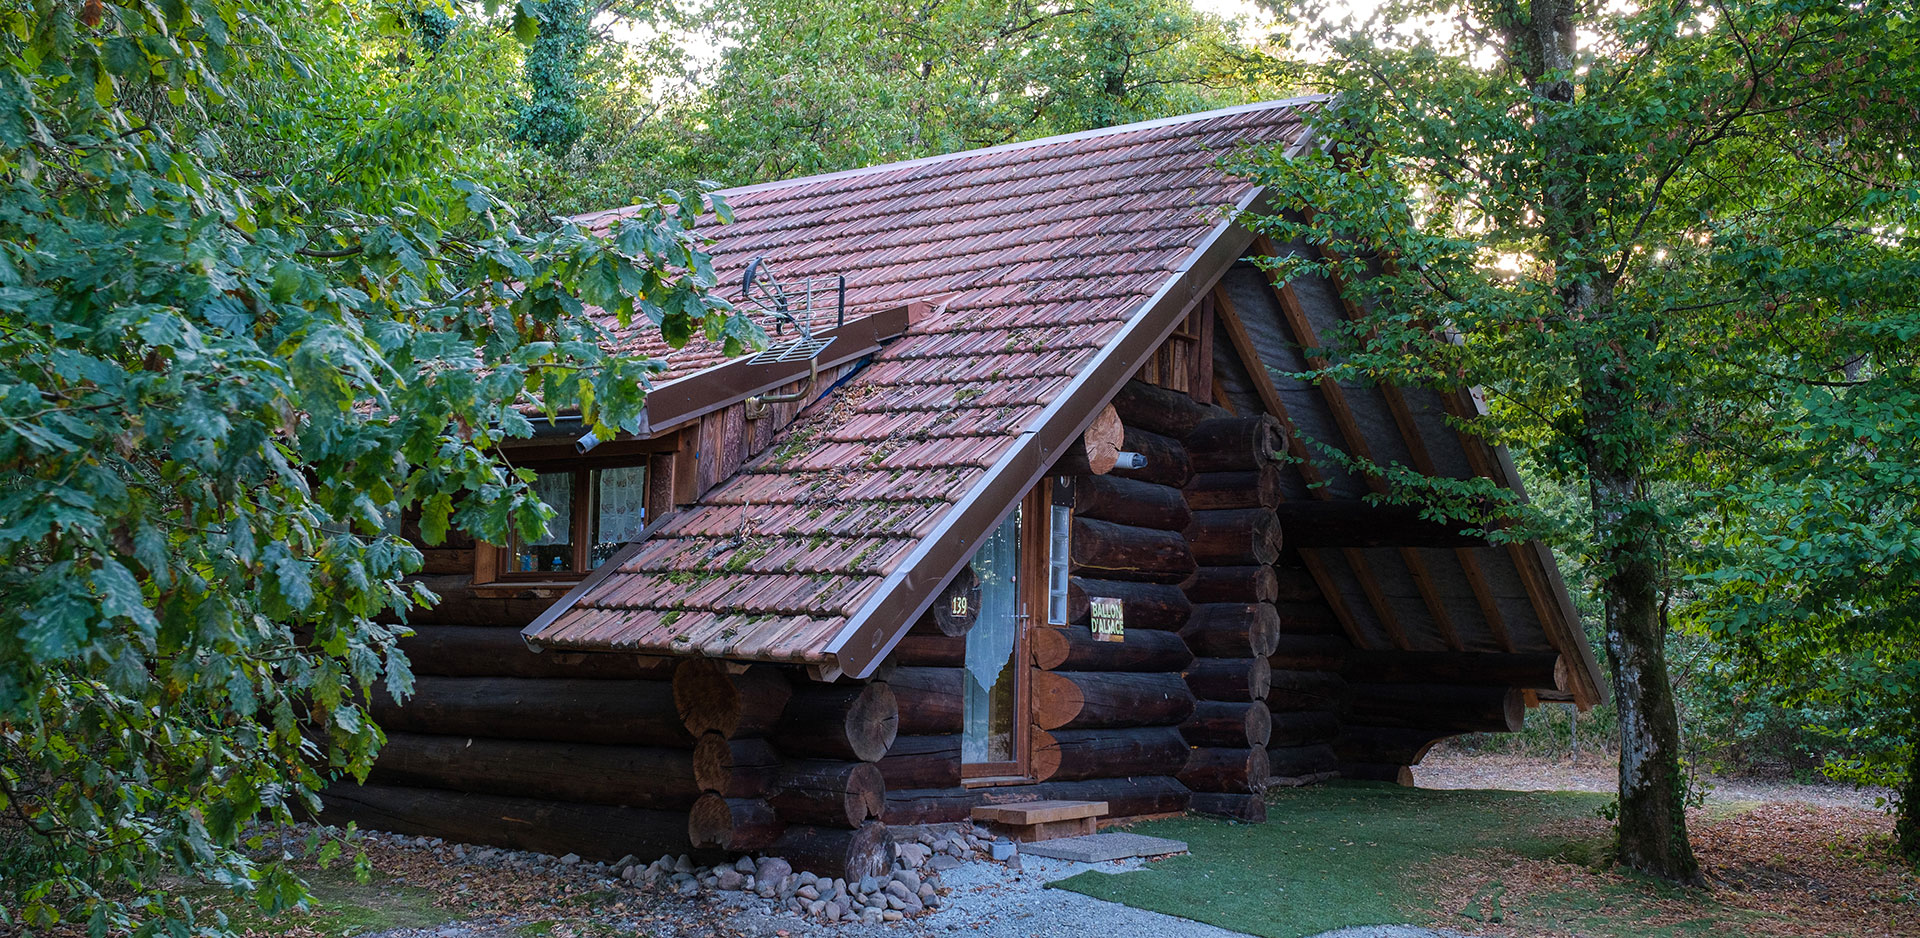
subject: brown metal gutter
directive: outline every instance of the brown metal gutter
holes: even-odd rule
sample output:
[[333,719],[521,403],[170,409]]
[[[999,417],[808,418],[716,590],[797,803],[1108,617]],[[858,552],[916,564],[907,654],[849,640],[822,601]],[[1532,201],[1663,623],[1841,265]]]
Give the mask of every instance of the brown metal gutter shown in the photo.
[[[809,374],[809,360],[775,361],[747,355],[659,385],[647,394],[637,437],[655,436],[750,397],[798,380]],[[819,338],[834,339],[817,360],[817,369],[824,371],[878,351],[884,343],[904,334],[933,307],[929,302],[915,301],[850,320],[843,325],[815,334]]]

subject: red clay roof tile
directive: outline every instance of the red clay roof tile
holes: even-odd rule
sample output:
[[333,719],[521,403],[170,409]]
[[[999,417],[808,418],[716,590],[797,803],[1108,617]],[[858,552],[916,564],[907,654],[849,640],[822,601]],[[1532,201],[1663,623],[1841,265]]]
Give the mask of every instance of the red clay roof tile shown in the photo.
[[[736,222],[719,228],[712,251],[722,284],[732,284],[749,261],[763,254],[786,281],[844,274],[853,311],[923,298],[945,301],[826,401],[814,404],[766,451],[657,531],[648,544],[600,581],[569,596],[570,605],[530,637],[539,645],[817,663],[891,572],[1035,429],[1046,408],[1171,278],[1219,220],[1218,209],[1245,197],[1251,184],[1220,172],[1216,160],[1239,144],[1287,144],[1299,136],[1307,102],[1285,102],[729,191]],[[669,381],[723,360],[704,342],[669,351],[650,329],[637,329],[621,350],[666,359]],[[618,210],[581,218],[586,224],[605,224]]]

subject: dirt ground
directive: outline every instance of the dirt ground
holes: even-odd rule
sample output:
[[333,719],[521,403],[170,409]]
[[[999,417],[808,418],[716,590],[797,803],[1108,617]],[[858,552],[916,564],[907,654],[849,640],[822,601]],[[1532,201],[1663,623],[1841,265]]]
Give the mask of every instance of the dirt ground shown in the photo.
[[[1506,754],[1469,752],[1444,745],[1436,746],[1419,765],[1412,767],[1416,786],[1437,789],[1494,789],[1524,791],[1555,790],[1567,791],[1612,792],[1618,790],[1617,761],[1608,754],[1584,754],[1572,760],[1554,760]],[[1800,784],[1788,781],[1724,778],[1704,775],[1708,801],[1735,803],[1795,803],[1831,808],[1877,808],[1888,793],[1883,790],[1831,784]]]

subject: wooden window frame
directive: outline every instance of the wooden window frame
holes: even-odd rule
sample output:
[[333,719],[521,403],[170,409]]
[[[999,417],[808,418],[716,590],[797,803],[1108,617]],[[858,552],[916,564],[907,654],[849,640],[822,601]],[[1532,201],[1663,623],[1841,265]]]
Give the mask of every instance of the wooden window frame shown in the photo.
[[513,545],[480,544],[475,551],[474,585],[495,584],[557,584],[570,585],[590,576],[592,512],[591,476],[594,470],[635,467],[646,468],[645,518],[650,523],[675,507],[673,490],[679,442],[677,434],[662,439],[608,443],[587,455],[549,446],[509,456],[514,467],[541,473],[570,472],[573,476],[571,515],[575,569],[561,572],[515,570]]
[[1011,655],[1015,683],[1012,751],[1017,757],[1012,761],[962,764],[962,782],[965,787],[1034,783],[1031,770],[1033,746],[1031,657],[1030,636],[1036,614],[1044,618],[1047,599],[1047,540],[1051,502],[1051,479],[1043,479],[1022,499],[1018,599],[1021,611],[1017,614],[1014,646]]

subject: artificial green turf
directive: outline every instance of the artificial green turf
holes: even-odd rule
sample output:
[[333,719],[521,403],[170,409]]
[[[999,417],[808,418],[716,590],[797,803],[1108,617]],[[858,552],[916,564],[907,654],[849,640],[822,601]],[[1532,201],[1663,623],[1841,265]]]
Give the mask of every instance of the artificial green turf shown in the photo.
[[1438,858],[1496,847],[1524,856],[1595,863],[1606,845],[1588,836],[1542,834],[1569,819],[1590,818],[1609,798],[1588,793],[1419,790],[1385,784],[1338,783],[1276,792],[1269,799],[1269,821],[1260,825],[1187,817],[1136,825],[1135,832],[1186,841],[1191,853],[1154,862],[1142,870],[1120,874],[1089,872],[1055,882],[1054,887],[1271,938],[1295,938],[1347,926],[1431,921],[1437,910],[1421,896],[1415,870]]

